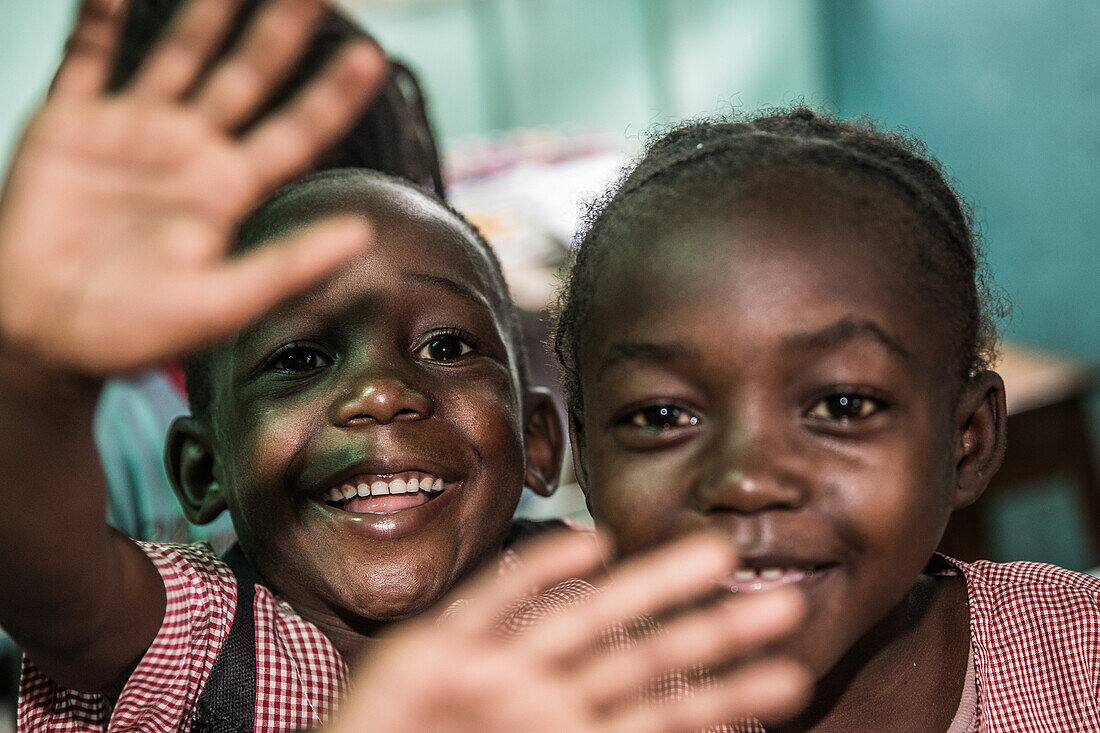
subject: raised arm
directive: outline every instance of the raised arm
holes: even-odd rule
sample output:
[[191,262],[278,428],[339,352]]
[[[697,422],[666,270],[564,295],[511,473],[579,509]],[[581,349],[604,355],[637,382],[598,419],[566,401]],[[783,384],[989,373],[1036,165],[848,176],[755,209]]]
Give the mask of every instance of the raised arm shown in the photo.
[[0,197],[0,624],[57,682],[88,691],[117,692],[157,631],[164,611],[164,590],[156,571],[137,547],[105,525],[104,483],[91,436],[92,413],[101,378],[161,362],[233,331],[275,303],[315,281],[364,244],[369,234],[359,220],[329,220],[242,257],[227,259],[226,252],[238,222],[265,195],[309,163],[351,122],[386,73],[381,52],[367,43],[351,44],[287,104],[254,124],[249,121],[294,64],[324,6],[319,0],[269,0],[232,51],[210,63],[242,0],[191,0],[125,88],[112,94],[104,90],[125,15],[125,1],[85,0],[52,92],[26,128]]

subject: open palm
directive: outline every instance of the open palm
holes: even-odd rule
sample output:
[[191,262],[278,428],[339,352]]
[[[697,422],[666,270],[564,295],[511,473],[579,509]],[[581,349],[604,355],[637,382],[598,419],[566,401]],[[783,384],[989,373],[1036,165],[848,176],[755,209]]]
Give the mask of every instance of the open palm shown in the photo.
[[190,2],[126,88],[110,94],[104,88],[125,15],[108,0],[87,0],[52,93],[26,129],[0,200],[0,331],[5,345],[85,373],[102,374],[136,368],[185,352],[240,327],[276,302],[311,283],[364,244],[368,234],[360,220],[329,220],[239,258],[225,257],[237,225],[259,199],[304,167],[345,129],[380,82],[386,67],[379,51],[367,43],[351,44],[290,103],[240,132],[283,78],[308,40],[324,5],[306,0],[273,0],[263,9],[234,50],[208,70],[209,60],[233,19],[239,2],[196,0]]

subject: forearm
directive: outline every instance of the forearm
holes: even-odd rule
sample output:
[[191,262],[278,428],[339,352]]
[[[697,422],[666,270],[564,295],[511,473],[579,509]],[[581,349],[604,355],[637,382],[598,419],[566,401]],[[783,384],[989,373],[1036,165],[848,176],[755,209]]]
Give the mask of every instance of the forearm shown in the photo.
[[113,685],[113,680],[136,660],[156,632],[163,612],[163,590],[155,571],[136,546],[110,529],[105,523],[105,484],[90,429],[100,383],[56,370],[28,357],[0,347],[0,604],[0,623],[43,669],[67,683],[86,688]]

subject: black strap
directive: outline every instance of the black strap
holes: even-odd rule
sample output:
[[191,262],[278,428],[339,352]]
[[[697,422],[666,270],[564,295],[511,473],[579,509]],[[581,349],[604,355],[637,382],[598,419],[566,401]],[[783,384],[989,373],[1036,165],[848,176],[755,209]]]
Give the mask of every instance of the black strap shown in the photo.
[[191,728],[192,733],[250,733],[254,730],[256,679],[256,657],[254,603],[255,585],[263,581],[236,544],[222,557],[235,575],[237,582],[237,599],[234,617],[229,633],[216,657],[210,673],[196,703],[196,711]]
[[509,548],[544,532],[552,530],[569,528],[565,521],[558,519],[541,520],[521,519],[513,519],[504,543],[505,547]]

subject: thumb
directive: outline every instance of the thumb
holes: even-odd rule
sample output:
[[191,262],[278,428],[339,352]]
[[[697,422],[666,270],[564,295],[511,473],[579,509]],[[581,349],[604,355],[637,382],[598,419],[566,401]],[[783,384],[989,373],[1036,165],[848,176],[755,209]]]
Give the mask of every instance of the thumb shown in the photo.
[[279,302],[313,285],[351,257],[364,251],[373,238],[373,231],[365,219],[355,216],[343,216],[320,221],[281,239],[265,243],[250,251],[220,265],[207,282],[207,297],[201,299],[198,312],[193,314],[194,321],[205,333],[223,335],[238,329],[260,316]]

